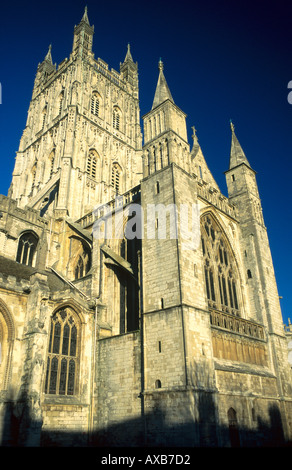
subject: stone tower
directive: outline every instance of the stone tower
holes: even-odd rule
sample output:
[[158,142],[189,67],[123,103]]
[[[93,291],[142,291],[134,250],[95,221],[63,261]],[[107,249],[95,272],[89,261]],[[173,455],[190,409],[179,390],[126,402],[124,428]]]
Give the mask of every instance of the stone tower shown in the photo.
[[17,154],[9,196],[1,196],[0,239],[0,441],[3,445],[130,446],[246,446],[283,445],[292,442],[291,372],[274,271],[255,173],[237,138],[232,124],[229,168],[226,172],[228,197],[223,194],[210,171],[194,127],[191,148],[188,142],[186,116],[176,103],[166,81],[162,59],[158,64],[158,81],[151,109],[143,118],[144,144],[140,127],[138,71],[129,46],[118,73],[100,58],[95,59],[92,49],[94,29],[85,10],[80,23],[75,27],[71,55],[57,66],[53,64],[51,47],[37,70],[26,124]]
[[53,65],[50,47],[44,61],[38,66],[26,125],[17,154],[10,193],[21,207],[27,206],[36,209],[42,208],[42,215],[50,209],[76,219],[93,209],[94,205],[100,204],[138,184],[141,174],[141,139],[137,65],[133,61],[129,46],[124,62],[120,64],[120,72],[108,69],[108,65],[101,59],[95,60],[92,50],[94,27],[90,26],[86,8],[81,21],[74,29],[73,47],[69,59],[65,59],[59,66]]

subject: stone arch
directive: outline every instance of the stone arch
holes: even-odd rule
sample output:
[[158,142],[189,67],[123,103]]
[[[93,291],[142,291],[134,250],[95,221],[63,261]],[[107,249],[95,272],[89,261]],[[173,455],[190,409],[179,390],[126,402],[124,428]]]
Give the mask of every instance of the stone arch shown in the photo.
[[11,361],[15,336],[15,328],[13,319],[11,314],[6,304],[0,298],[0,390],[6,390],[9,383],[11,367]]
[[39,243],[39,237],[34,231],[30,230],[24,230],[19,236],[16,257],[16,261],[22,264],[31,266],[35,266],[36,260],[38,241]]
[[231,447],[239,447],[240,443],[237,416],[235,409],[231,408],[230,407],[227,413],[229,429],[229,433],[230,443]]
[[207,210],[201,216],[201,241],[204,260],[204,270],[206,293],[209,305],[209,307],[217,309],[237,315],[242,315],[243,305],[242,285],[239,264],[228,236],[222,225],[212,210]]

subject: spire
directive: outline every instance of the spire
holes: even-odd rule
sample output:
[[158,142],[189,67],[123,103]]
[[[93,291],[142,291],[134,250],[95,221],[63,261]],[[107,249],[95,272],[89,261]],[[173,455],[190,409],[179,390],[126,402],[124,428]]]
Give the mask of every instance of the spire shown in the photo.
[[231,145],[230,158],[229,169],[231,169],[243,163],[244,163],[251,168],[249,163],[241,146],[235,134],[235,129],[234,125],[230,119],[230,124],[232,135]]
[[152,108],[152,110],[159,105],[164,102],[164,101],[169,100],[174,103],[173,99],[168,86],[163,72],[164,68],[162,60],[160,58],[158,66],[159,72],[159,76]]

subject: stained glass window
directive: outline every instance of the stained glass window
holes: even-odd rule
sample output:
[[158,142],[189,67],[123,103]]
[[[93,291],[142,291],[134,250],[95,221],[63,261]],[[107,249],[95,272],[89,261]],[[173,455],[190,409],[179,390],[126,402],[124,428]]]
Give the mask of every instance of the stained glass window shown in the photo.
[[206,293],[207,298],[211,307],[228,312],[228,313],[239,314],[238,293],[238,273],[235,259],[224,233],[212,216],[208,215],[203,217],[201,222],[202,242],[202,249],[204,261],[204,266]]
[[47,367],[45,386],[45,393],[49,394],[64,395],[74,395],[76,392],[76,372],[78,365],[78,324],[76,318],[71,309],[66,308],[57,312],[51,319],[51,330],[50,334]]

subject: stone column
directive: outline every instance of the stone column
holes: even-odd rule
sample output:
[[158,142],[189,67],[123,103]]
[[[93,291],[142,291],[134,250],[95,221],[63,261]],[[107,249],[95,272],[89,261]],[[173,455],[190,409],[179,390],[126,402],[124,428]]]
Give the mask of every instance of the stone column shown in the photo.
[[19,392],[16,409],[16,417],[19,423],[19,436],[18,445],[27,446],[39,446],[42,424],[41,395],[45,373],[47,342],[50,326],[50,310],[48,302],[49,292],[46,274],[34,273],[30,278],[31,291],[29,295],[27,305],[28,319],[27,323],[28,327],[23,339],[25,350],[23,369],[21,379],[22,383]]

